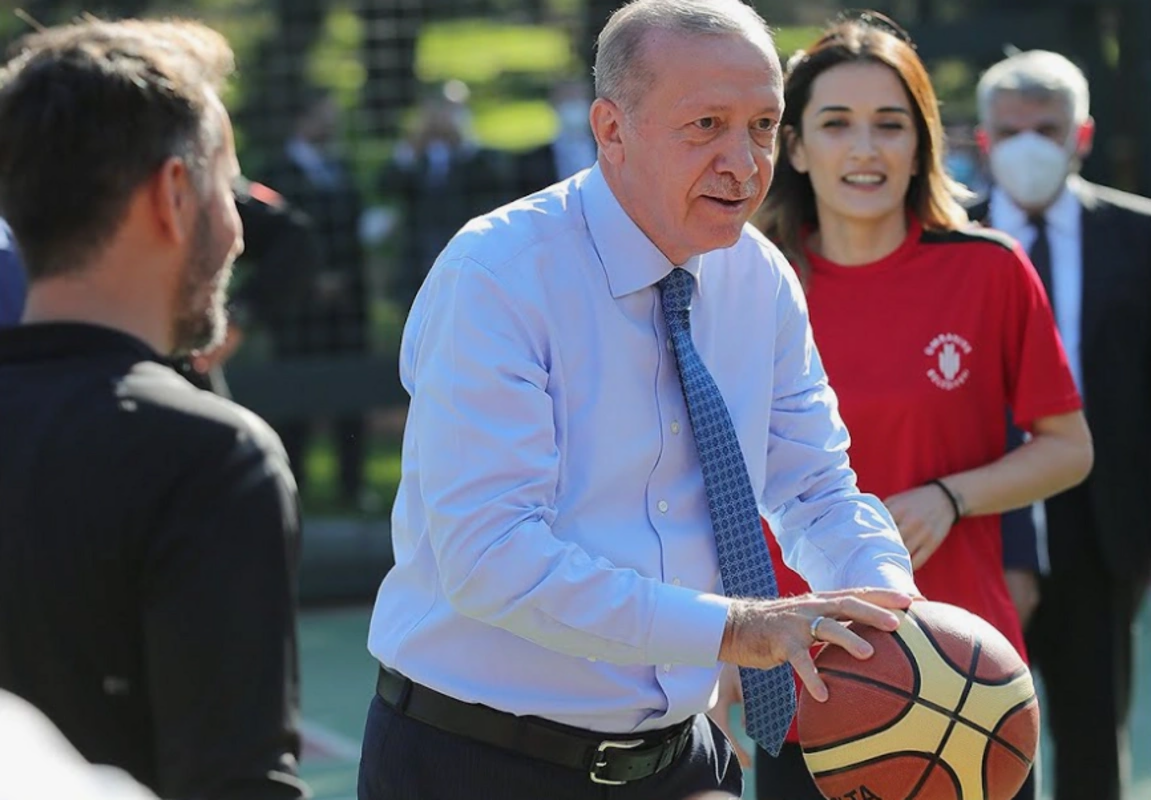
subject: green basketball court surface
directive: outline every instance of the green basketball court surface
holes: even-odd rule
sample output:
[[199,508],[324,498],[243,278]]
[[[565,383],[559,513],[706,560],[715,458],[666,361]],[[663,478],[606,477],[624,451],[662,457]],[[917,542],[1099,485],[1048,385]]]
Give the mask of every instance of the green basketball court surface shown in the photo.
[[[303,774],[312,787],[317,800],[354,800],[360,745],[366,708],[374,690],[375,664],[365,648],[370,606],[349,607],[307,609],[300,616],[300,643],[303,689],[303,728],[305,743],[301,766]],[[1134,779],[1128,800],[1151,800],[1151,604],[1145,604],[1139,625],[1136,671],[1135,704],[1131,724],[1131,749],[1134,765]],[[753,785],[753,776],[748,775],[747,786]]]

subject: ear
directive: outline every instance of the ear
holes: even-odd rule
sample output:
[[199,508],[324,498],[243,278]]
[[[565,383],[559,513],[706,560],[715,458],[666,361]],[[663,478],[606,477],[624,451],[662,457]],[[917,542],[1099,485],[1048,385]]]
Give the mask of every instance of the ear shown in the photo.
[[182,158],[172,157],[164,162],[151,180],[148,188],[150,203],[158,234],[177,246],[184,244],[190,236],[194,227],[199,201],[190,171]]
[[610,163],[617,164],[623,162],[624,150],[622,138],[622,128],[625,122],[623,110],[612,101],[605,98],[597,98],[592,104],[590,111],[590,121],[592,130],[600,151]]
[[985,155],[989,155],[991,147],[990,137],[987,131],[981,127],[977,127],[975,131],[975,140],[981,152]]
[[1076,154],[1080,159],[1084,159],[1089,155],[1093,148],[1095,129],[1095,123],[1093,118],[1089,116],[1079,127],[1076,133]]
[[805,175],[809,170],[805,147],[801,137],[794,126],[788,125],[782,130],[783,144],[789,160],[796,171]]

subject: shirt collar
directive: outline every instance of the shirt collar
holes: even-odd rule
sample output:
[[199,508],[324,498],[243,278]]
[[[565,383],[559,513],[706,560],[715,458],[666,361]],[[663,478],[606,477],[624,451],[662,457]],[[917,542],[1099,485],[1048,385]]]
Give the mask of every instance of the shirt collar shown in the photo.
[[[607,277],[612,296],[618,298],[656,284],[675,267],[633,221],[616,198],[597,164],[577,177],[583,213],[594,246],[599,256]],[[680,266],[696,279],[698,292],[703,256],[696,255]]]
[[[1079,180],[1078,176],[1071,175],[1054,202],[1045,211],[1043,215],[1049,230],[1064,232],[1074,232],[1077,228],[1080,205],[1074,191],[1074,183]],[[995,221],[996,226],[1010,233],[1027,228],[1031,225],[1029,215],[1014,202],[999,186],[992,188],[989,204],[989,218]]]
[[120,355],[134,357],[139,360],[151,360],[166,365],[170,363],[143,341],[129,334],[106,327],[84,323],[61,322],[23,324],[0,331],[0,363],[13,363],[93,356]]

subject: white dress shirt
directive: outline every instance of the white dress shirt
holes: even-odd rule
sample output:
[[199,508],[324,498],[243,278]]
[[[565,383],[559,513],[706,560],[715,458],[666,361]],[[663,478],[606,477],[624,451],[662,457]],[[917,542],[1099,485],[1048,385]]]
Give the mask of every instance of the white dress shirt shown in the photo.
[[[1081,231],[1082,208],[1071,188],[1065,187],[1059,196],[1044,214],[1048,235],[1051,258],[1052,306],[1057,326],[1077,388],[1083,392],[1080,352],[1083,275]],[[1013,236],[1029,253],[1036,239],[1036,229],[1029,221],[1027,213],[1017,206],[1000,187],[994,187],[989,202],[989,222],[991,226]],[[1076,176],[1071,176],[1069,183],[1080,179]]]
[[[412,398],[404,439],[401,482],[391,520],[396,564],[382,583],[371,624],[368,649],[381,661],[425,685],[463,700],[599,731],[628,732],[666,727],[707,709],[714,701],[718,653],[730,602],[721,595],[714,540],[698,458],[656,285],[673,267],[624,212],[597,167],[467,224],[437,260],[409,313],[401,348],[401,379]],[[871,585],[913,590],[909,559],[890,517],[878,499],[858,493],[846,453],[848,438],[812,340],[802,291],[793,272],[776,249],[749,226],[735,246],[693,258],[683,266],[698,279],[690,320],[695,344],[729,406],[756,494],[779,536],[785,558],[817,589]]]

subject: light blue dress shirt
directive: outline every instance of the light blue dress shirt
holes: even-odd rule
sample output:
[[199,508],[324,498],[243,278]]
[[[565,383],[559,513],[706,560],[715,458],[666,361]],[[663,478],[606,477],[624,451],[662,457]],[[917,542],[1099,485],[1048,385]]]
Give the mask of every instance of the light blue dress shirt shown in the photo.
[[[597,166],[566,181],[471,222],[444,249],[414,303],[401,342],[401,379],[412,399],[403,444],[402,479],[391,519],[396,563],[381,585],[369,632],[369,649],[380,661],[418,682],[459,699],[599,731],[620,733],[663,728],[706,710],[714,701],[718,653],[730,601],[721,595],[713,534],[697,454],[656,284],[673,266],[632,222],[615,198]],[[802,292],[793,271],[774,247],[749,225],[735,246],[696,257],[683,266],[698,279],[690,320],[696,346],[729,406],[760,506],[778,534],[785,557],[816,589],[879,585],[914,590],[909,558],[882,503],[858,492],[846,453],[848,438],[814,346]]]

